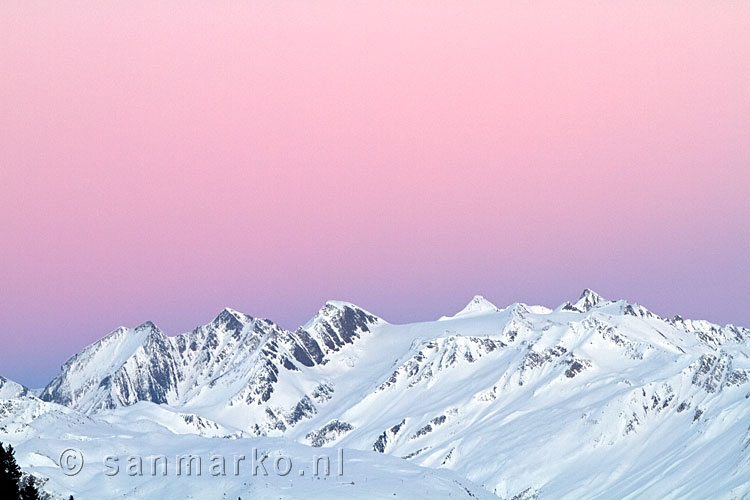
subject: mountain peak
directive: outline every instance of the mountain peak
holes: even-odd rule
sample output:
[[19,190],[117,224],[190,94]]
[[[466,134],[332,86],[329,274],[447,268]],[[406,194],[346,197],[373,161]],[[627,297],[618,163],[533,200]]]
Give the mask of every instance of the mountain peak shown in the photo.
[[6,378],[0,375],[0,398],[5,399],[17,398],[24,397],[30,394],[32,392],[24,386]]
[[454,315],[454,317],[500,311],[499,309],[491,302],[481,295],[475,295],[472,299],[461,311]]
[[315,316],[308,321],[302,328],[307,329],[319,322],[328,320],[333,317],[337,317],[342,314],[346,314],[348,310],[352,312],[360,314],[370,318],[372,322],[378,321],[382,320],[379,317],[360,307],[355,304],[349,302],[337,300],[328,300],[318,311]]
[[602,300],[602,296],[593,290],[589,288],[585,288],[579,297],[579,300],[588,298],[592,298],[598,300]]
[[567,302],[558,308],[560,310],[578,312],[587,312],[600,305],[612,303],[611,302],[592,290],[587,288],[584,289],[579,298],[575,303]]
[[217,316],[212,323],[218,325],[222,324],[226,325],[227,329],[232,330],[241,329],[243,325],[251,322],[253,318],[245,314],[226,306]]
[[136,332],[144,330],[148,330],[159,331],[159,328],[151,321],[145,321],[145,322],[137,326],[135,329]]
[[593,308],[602,303],[610,302],[594,291],[586,287],[581,294],[578,300],[574,305],[574,306],[583,311],[587,311]]
[[349,302],[337,300],[328,300],[323,307],[323,309],[327,308],[340,309],[347,307],[354,309],[362,309],[354,304]]
[[240,318],[247,317],[249,316],[241,312],[230,307],[224,307],[220,313],[219,312],[219,316],[225,315],[230,315],[236,318]]

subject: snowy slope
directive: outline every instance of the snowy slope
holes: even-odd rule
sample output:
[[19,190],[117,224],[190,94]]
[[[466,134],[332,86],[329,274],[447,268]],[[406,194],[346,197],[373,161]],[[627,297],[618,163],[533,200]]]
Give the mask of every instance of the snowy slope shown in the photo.
[[0,376],[0,399],[6,399],[23,397],[32,394],[30,390],[24,386]]
[[127,405],[143,400],[166,404],[175,391],[176,377],[172,341],[150,321],[135,328],[120,327],[67,361],[63,367],[60,376],[56,377],[42,392],[42,399],[88,411]]
[[448,469],[504,499],[545,498],[750,498],[750,332],[746,328],[657,316],[638,304],[607,300],[588,289],[579,298],[553,309],[516,303],[502,310],[478,295],[460,313],[428,322],[395,326],[350,303],[330,301],[314,318],[294,332],[226,308],[214,321],[189,333],[169,338],[149,323],[133,330],[121,329],[70,359],[44,392],[42,399],[67,405],[101,422],[126,427],[128,422],[153,422],[166,433],[207,437],[277,436],[306,446],[356,449],[439,470]]
[[[120,499],[233,499],[239,497],[256,500],[380,500],[398,498],[444,498],[474,500],[490,500],[495,497],[478,486],[449,471],[422,468],[394,457],[384,457],[371,452],[341,449],[320,460],[321,451],[283,439],[263,438],[211,438],[168,428],[176,421],[167,416],[168,425],[163,425],[168,409],[159,409],[150,403],[139,403],[119,414],[107,412],[109,418],[89,417],[56,404],[44,402],[33,397],[0,401],[0,441],[15,446],[16,457],[24,472],[33,475],[46,492],[56,498],[67,498],[72,494],[83,500]],[[80,452],[84,459],[81,473],[67,476],[60,467],[60,456],[66,450]],[[188,459],[178,462],[178,456],[200,456],[200,463]],[[155,466],[152,458],[157,456],[164,457]],[[162,474],[166,463],[166,477]],[[148,414],[153,420],[143,419]]]

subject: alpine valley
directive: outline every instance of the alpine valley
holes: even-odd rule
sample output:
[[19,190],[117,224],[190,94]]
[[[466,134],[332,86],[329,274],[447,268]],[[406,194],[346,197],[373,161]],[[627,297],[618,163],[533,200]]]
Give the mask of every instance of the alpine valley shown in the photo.
[[[214,320],[187,333],[169,337],[150,321],[134,328],[120,327],[67,360],[59,373],[40,393],[0,377],[0,441],[12,444],[24,473],[34,475],[51,498],[102,499],[363,499],[661,499],[750,499],[750,329],[679,318],[662,318],[638,304],[607,300],[590,290],[554,309],[517,303],[501,309],[478,295],[458,314],[423,323],[393,324],[351,303],[330,301],[306,324],[291,332],[270,321],[225,308]],[[108,475],[103,465],[107,456],[251,455],[254,448],[268,452],[267,470],[282,454],[295,464],[291,474],[225,475],[162,476],[149,473],[130,475],[122,458],[118,475]],[[67,449],[80,450],[85,460],[81,473],[68,476],[60,465],[60,453]],[[342,474],[313,475],[312,463],[325,453]]]

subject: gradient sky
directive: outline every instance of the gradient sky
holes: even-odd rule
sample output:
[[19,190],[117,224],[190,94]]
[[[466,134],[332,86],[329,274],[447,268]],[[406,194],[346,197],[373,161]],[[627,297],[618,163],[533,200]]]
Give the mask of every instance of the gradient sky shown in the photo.
[[352,301],[393,322],[429,319],[455,312],[479,292],[500,306],[517,301],[555,306],[590,287],[611,298],[628,298],[665,315],[676,314],[750,326],[750,2],[500,2],[460,1],[190,2],[47,2],[7,0],[0,9],[0,374],[35,387],[46,384],[66,358],[121,324],[133,326],[151,319],[171,335],[210,321],[225,305],[274,320],[289,329],[307,320],[329,297]]

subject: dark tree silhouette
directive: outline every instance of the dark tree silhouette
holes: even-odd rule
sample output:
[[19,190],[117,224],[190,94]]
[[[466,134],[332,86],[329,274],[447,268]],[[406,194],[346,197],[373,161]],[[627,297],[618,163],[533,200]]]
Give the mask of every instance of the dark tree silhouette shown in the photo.
[[20,498],[19,483],[21,476],[21,472],[15,460],[15,450],[9,445],[5,448],[0,441],[0,498],[10,500],[15,500]]
[[39,494],[38,490],[35,485],[35,481],[33,476],[29,476],[26,484],[20,492],[20,496],[21,500],[39,500]]

